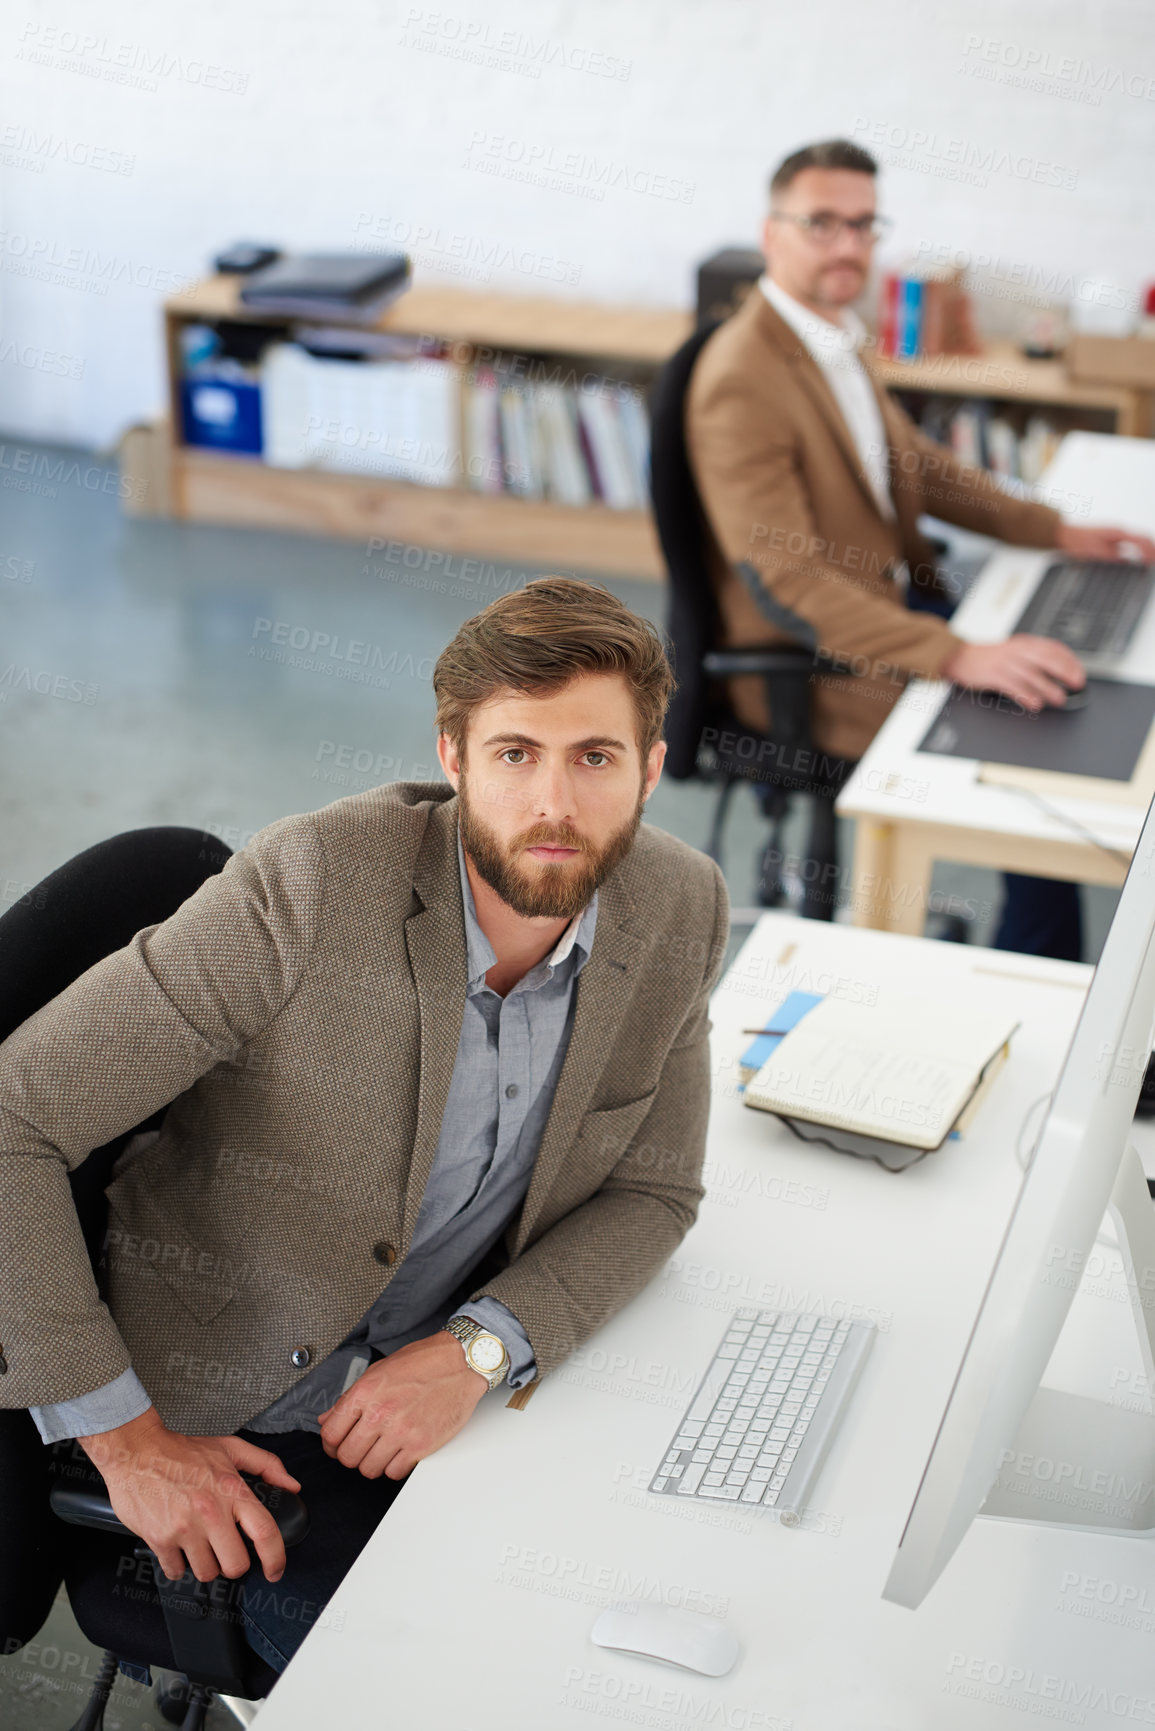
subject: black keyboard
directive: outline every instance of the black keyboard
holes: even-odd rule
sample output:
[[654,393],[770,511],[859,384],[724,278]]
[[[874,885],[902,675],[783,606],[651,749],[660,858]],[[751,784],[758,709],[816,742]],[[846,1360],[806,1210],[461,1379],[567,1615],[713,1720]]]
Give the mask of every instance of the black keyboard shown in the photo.
[[1079,654],[1122,654],[1127,647],[1155,583],[1155,567],[1127,561],[1101,561],[1073,560],[1056,562],[1048,567],[1013,629],[1015,633],[1027,633],[1055,638]]

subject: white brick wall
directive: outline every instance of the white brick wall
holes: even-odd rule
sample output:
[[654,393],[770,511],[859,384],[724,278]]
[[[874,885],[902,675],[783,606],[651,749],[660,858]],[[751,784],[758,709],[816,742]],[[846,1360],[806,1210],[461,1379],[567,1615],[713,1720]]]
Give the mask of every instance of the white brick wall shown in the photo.
[[689,306],[696,261],[722,243],[755,241],[767,169],[790,148],[836,132],[860,139],[886,160],[882,205],[897,219],[893,253],[957,248],[987,262],[1000,293],[982,304],[991,329],[1014,323],[1023,285],[1067,287],[1091,269],[1131,298],[1155,271],[1152,214],[1155,58],[1145,6],[1112,0],[1096,8],[1075,1],[833,0],[810,6],[765,0],[458,0],[438,10],[411,0],[16,0],[0,30],[8,76],[0,130],[0,429],[100,444],[162,400],[158,305],[165,288],[201,273],[212,250],[238,236],[333,248],[376,237],[416,252],[422,275],[529,292]]

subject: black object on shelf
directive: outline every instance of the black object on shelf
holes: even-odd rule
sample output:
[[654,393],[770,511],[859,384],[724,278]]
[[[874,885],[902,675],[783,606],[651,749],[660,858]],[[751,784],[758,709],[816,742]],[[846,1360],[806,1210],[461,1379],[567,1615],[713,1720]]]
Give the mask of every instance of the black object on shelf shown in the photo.
[[214,268],[218,273],[244,275],[264,268],[281,257],[280,249],[259,243],[237,242],[227,248],[213,259]]
[[726,318],[738,308],[766,268],[763,254],[756,250],[732,247],[722,249],[701,263],[697,275],[697,324],[699,328],[710,322]]
[[253,307],[276,302],[344,302],[355,307],[372,302],[406,284],[410,273],[410,259],[398,252],[370,253],[353,251],[329,254],[286,254],[250,278],[239,293],[242,302]]
[[221,355],[245,365],[253,366],[259,363],[265,349],[271,341],[287,339],[291,328],[290,321],[271,319],[267,326],[247,322],[223,319],[212,322],[218,337]]

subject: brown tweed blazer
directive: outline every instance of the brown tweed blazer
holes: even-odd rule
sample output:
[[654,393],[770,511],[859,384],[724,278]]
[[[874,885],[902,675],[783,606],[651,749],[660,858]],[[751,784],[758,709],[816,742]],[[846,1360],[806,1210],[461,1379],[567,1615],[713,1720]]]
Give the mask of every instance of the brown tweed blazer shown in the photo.
[[[906,608],[892,575],[895,562],[906,560],[912,572],[934,563],[933,551],[917,525],[920,512],[1018,545],[1055,546],[1061,514],[1044,505],[1014,498],[924,434],[872,376],[887,442],[895,522],[883,518],[841,412],[820,366],[756,286],[738,309],[706,343],[694,367],[686,404],[686,443],[709,528],[709,560],[726,648],[781,642],[784,634],[768,621],[735,567],[750,562],[770,596],[816,632],[818,670],[832,674],[813,686],[814,728],[818,748],[837,756],[859,757],[899,696],[907,675],[935,676],[960,641],[939,617]],[[727,681],[728,695],[740,720],[763,730],[770,720],[761,677],[744,675]]]
[[[432,1162],[457,1051],[467,981],[464,922],[456,847],[457,798],[448,784],[400,782],[268,825],[172,915],[93,967],[0,1044],[0,1390],[0,1406],[25,1407],[81,1396],[134,1365],[165,1423],[191,1434],[231,1434],[306,1373],[290,1356],[303,1347],[314,1365],[335,1347],[403,1264]],[[480,1289],[507,1304],[523,1325],[545,1374],[644,1285],[678,1244],[697,1214],[709,1097],[708,996],[720,973],[730,917],[723,876],[702,853],[644,823],[630,853],[602,885],[594,948],[579,978],[572,1036],[524,1205],[507,1230],[497,1273]],[[111,1180],[106,1303],[91,1274],[65,1171],[168,1104],[158,1139],[127,1148]]]

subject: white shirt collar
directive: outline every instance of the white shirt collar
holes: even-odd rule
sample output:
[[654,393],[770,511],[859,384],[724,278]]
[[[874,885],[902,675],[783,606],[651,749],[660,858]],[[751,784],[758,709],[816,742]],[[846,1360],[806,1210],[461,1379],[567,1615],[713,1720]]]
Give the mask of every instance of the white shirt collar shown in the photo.
[[576,940],[579,926],[585,909],[573,916],[554,948],[545,959],[547,966],[556,967],[568,956]]
[[838,323],[834,323],[814,313],[781,288],[769,275],[764,273],[758,285],[766,299],[803,341],[815,360],[824,365],[856,365],[858,352],[867,336],[867,328],[852,307],[845,307],[840,310]]

